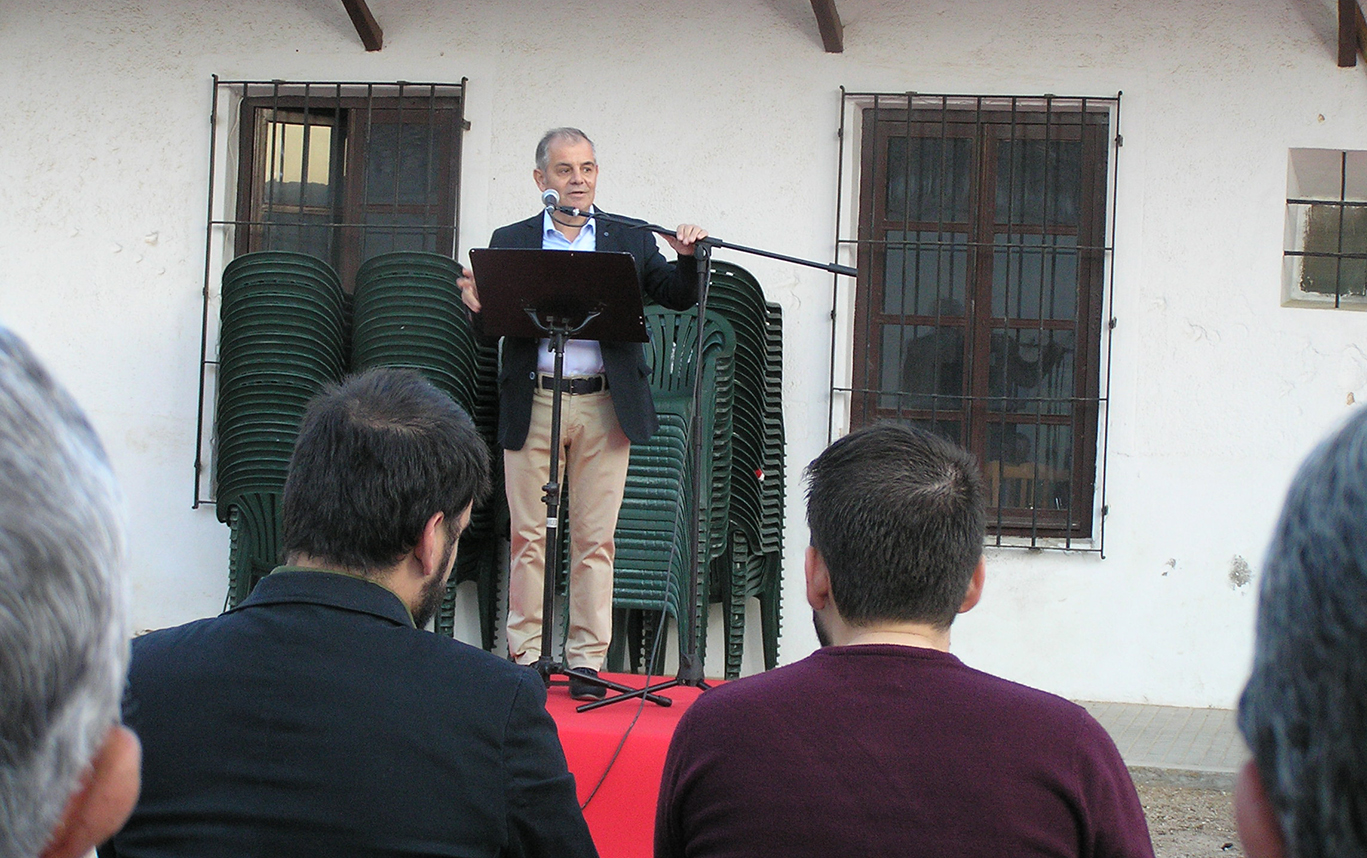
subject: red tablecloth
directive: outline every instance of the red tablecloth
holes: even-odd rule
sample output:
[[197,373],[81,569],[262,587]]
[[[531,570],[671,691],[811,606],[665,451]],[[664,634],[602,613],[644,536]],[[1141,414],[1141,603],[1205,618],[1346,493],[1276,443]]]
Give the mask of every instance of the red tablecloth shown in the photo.
[[[653,846],[653,826],[659,782],[668,745],[677,721],[702,691],[680,686],[663,693],[675,702],[669,708],[646,702],[643,710],[639,700],[625,701],[582,714],[574,710],[582,702],[570,699],[563,678],[555,678],[548,693],[547,709],[556,721],[570,771],[575,775],[580,804],[588,802],[583,811],[601,858],[651,858]],[[607,678],[639,689],[645,677],[636,675],[603,674]],[[655,678],[655,684],[671,678]]]

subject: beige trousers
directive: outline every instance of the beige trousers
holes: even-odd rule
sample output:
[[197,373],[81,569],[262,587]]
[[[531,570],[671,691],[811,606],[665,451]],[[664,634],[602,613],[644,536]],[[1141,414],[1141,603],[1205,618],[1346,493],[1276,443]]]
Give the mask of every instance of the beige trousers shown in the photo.
[[[564,661],[565,667],[601,669],[610,642],[612,625],[614,534],[623,495],[631,445],[618,424],[609,390],[600,393],[562,396],[561,431],[561,478],[569,485],[569,622]],[[534,663],[541,654],[546,533],[546,510],[543,487],[549,481],[552,392],[538,388],[534,393],[529,433],[522,449],[504,453],[506,490],[510,514],[510,564],[507,639],[511,656],[520,664]]]

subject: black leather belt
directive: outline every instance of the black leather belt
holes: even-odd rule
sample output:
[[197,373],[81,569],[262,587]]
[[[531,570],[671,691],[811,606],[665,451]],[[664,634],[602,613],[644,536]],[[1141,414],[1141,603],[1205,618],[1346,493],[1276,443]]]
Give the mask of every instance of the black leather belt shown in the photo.
[[[606,377],[602,375],[564,378],[560,380],[560,389],[562,393],[577,395],[597,393],[608,388]],[[553,390],[557,387],[554,377],[549,375],[539,375],[539,385],[542,389]]]

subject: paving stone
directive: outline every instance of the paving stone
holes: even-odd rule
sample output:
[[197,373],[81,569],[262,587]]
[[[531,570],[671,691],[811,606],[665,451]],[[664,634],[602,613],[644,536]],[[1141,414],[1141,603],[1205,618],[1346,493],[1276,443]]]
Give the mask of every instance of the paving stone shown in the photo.
[[1078,701],[1108,730],[1126,763],[1132,769],[1197,776],[1208,774],[1220,781],[1228,780],[1249,755],[1237,730],[1234,710],[1210,709],[1087,701]]

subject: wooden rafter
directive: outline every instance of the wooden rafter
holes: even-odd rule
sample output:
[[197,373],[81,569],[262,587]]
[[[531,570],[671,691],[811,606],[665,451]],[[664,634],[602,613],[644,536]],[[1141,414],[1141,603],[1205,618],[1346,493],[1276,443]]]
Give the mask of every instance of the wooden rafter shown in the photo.
[[369,10],[366,0],[341,0],[357,31],[367,52],[381,50],[383,43],[383,31]]
[[1358,0],[1338,0],[1339,21],[1338,62],[1339,67],[1352,67],[1356,65],[1359,54],[1367,57],[1367,23]]
[[843,28],[836,5],[836,0],[811,0],[811,5],[816,16],[819,29],[825,51],[829,53],[843,53]]

